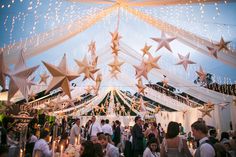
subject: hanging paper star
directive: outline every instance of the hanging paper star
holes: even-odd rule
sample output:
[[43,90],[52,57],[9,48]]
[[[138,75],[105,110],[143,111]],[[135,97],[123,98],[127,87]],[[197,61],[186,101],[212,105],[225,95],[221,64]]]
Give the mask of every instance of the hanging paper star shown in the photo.
[[140,79],[139,77],[138,84],[136,84],[136,85],[138,89],[138,91],[141,95],[142,92],[144,96],[145,95],[144,91],[146,87],[143,85],[141,77]]
[[118,43],[121,38],[123,38],[119,35],[118,31],[112,32],[114,33],[110,32],[110,33],[112,37],[112,42]]
[[207,46],[208,51],[209,49],[209,53],[212,57],[213,55],[217,60],[218,56],[217,54],[218,52],[218,48],[214,47],[209,47]]
[[185,56],[181,56],[183,55],[178,54],[180,61],[175,65],[179,65],[182,64],[186,72],[188,65],[189,64],[196,64],[196,63],[190,60],[189,59],[190,53],[189,53]]
[[161,108],[159,104],[158,106],[156,106],[155,110],[155,114],[159,113],[161,110]]
[[88,46],[88,52],[91,52],[92,57],[93,56],[97,54],[95,54],[96,52],[96,42],[92,40]]
[[229,51],[228,47],[226,46],[231,42],[229,41],[225,42],[223,38],[222,36],[221,39],[219,43],[217,44],[213,44],[218,47],[218,51],[220,51],[224,49],[225,50]]
[[150,38],[153,40],[159,43],[159,44],[156,50],[157,51],[163,47],[164,47],[170,51],[171,52],[172,52],[171,48],[169,44],[170,42],[176,39],[176,37],[167,38],[164,32],[161,33],[161,38]]
[[227,108],[225,107],[229,105],[229,102],[224,102],[226,103],[222,103],[218,104],[221,110],[223,110]]
[[77,102],[80,102],[82,99],[83,98],[79,95],[76,99]]
[[202,109],[198,109],[201,113],[202,111],[202,117],[206,116],[206,115],[210,117],[211,117],[211,116],[210,112],[214,110],[213,108],[210,108],[206,105],[204,105]]
[[124,64],[124,62],[121,62],[119,61],[117,56],[115,56],[113,62],[109,64],[107,64],[111,67],[111,71],[114,72],[116,71],[121,72],[120,70],[120,66]]
[[0,87],[1,85],[4,90],[5,90],[6,82],[5,76],[7,75],[5,75],[7,71],[9,71],[7,66],[5,65],[4,60],[3,54],[3,50],[1,48],[0,53],[0,66],[1,64],[0,69]]
[[147,71],[149,72],[150,70],[154,68],[159,69],[160,69],[160,68],[157,63],[161,56],[155,57],[153,57],[149,52],[148,56],[148,60],[146,62]]
[[110,71],[111,78],[116,78],[114,79],[118,80],[118,76],[116,76],[120,73],[117,71],[108,70]]
[[32,90],[31,93],[29,95],[29,100],[35,100],[36,95]]
[[65,101],[65,105],[64,108],[73,107],[75,107],[74,100],[70,99],[69,99]]
[[59,65],[60,66],[55,66],[51,64],[44,62],[43,63],[46,67],[53,77],[46,91],[47,94],[50,90],[52,90],[61,87],[64,93],[70,97],[68,98],[71,98],[70,87],[70,81],[71,81],[77,78],[78,76],[77,74],[73,73],[69,70],[69,68],[67,64],[66,58],[66,54],[64,54],[64,55]]
[[18,90],[20,90],[20,91],[28,103],[28,80],[27,80],[34,71],[35,73],[36,69],[40,66],[35,66],[30,68],[26,67],[25,61],[23,55],[23,50],[21,50],[20,55],[16,64],[15,63],[14,71],[9,71],[5,74],[10,77],[10,82],[8,96],[8,102],[9,102],[11,98],[15,95]]
[[213,103],[209,101],[209,102],[206,103],[208,104],[204,104],[209,108],[213,108],[214,110],[214,104]]
[[148,70],[145,62],[143,60],[141,64],[142,65],[136,66],[134,65],[135,70],[136,68],[136,78],[140,78],[142,76],[148,80],[147,73],[148,75]]
[[140,50],[143,52],[143,56],[150,53],[149,52],[149,51],[152,46],[148,46],[145,42],[145,45],[143,49]]
[[90,85],[89,85],[87,86],[86,86],[85,90],[87,94],[91,92],[92,89]]
[[48,76],[46,72],[40,75],[40,80],[39,84],[44,83],[46,86],[47,84],[47,79],[49,78],[49,74]]
[[199,77],[201,81],[205,81],[206,79],[206,74],[203,70],[201,66],[200,67],[199,71],[196,71],[197,75],[198,73],[198,77]]
[[118,53],[120,50],[117,44],[116,43],[112,43],[111,50],[112,48],[112,55],[113,53],[116,57],[118,54]]
[[94,80],[94,74],[100,69],[96,69],[88,63],[87,58],[86,56],[85,56],[82,61],[76,60],[75,61],[80,68],[79,74],[84,73],[84,77],[83,81],[89,78],[93,80]]

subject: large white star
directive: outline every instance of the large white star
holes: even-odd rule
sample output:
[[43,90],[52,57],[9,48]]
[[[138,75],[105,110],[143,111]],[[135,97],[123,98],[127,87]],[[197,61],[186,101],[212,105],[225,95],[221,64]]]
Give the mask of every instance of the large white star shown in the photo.
[[150,38],[153,40],[159,43],[159,44],[156,50],[157,51],[163,47],[164,47],[170,51],[171,52],[172,52],[171,48],[169,44],[169,43],[175,39],[177,38],[175,37],[167,38],[164,32],[161,33],[161,38]]
[[20,55],[18,59],[17,63],[16,63],[13,71],[9,71],[5,74],[10,78],[10,82],[8,96],[8,102],[9,102],[11,98],[15,95],[18,90],[20,90],[20,91],[28,103],[28,84],[29,86],[28,77],[40,66],[36,66],[29,68],[26,66],[25,61],[23,55],[23,50],[21,50]]
[[182,64],[186,72],[188,65],[189,64],[196,64],[196,63],[190,60],[189,59],[190,53],[189,53],[185,56],[181,56],[183,55],[178,54],[180,61],[175,65],[179,65]]
[[70,81],[73,80],[78,77],[78,75],[74,73],[72,73],[69,69],[69,68],[67,64],[66,58],[66,54],[64,54],[64,55],[59,65],[60,66],[55,66],[51,64],[44,62],[43,63],[46,67],[53,77],[46,91],[46,93],[49,92],[49,91],[57,88],[60,87],[62,88],[63,92],[71,98],[70,87]]

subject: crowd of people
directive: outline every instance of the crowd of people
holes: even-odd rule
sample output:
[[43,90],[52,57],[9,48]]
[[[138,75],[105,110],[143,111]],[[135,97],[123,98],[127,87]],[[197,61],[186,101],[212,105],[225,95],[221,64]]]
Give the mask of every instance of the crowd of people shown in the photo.
[[[62,147],[64,151],[71,145],[79,145],[76,156],[83,157],[165,157],[235,157],[236,147],[236,132],[230,134],[227,132],[221,132],[221,138],[217,140],[217,132],[214,128],[210,129],[206,126],[205,122],[201,120],[194,122],[191,126],[191,132],[185,135],[183,126],[181,124],[172,121],[168,124],[166,132],[165,132],[160,123],[152,122],[146,122],[139,116],[135,117],[135,123],[132,127],[128,126],[123,127],[118,119],[117,121],[111,122],[107,119],[99,121],[93,116],[83,127],[80,122],[80,118],[75,118],[73,124],[70,128],[64,118],[61,125],[56,124],[52,125],[46,121],[42,127],[37,127],[38,120],[36,116],[28,125],[27,142],[24,155],[26,157],[37,157],[35,156],[48,157],[54,156],[56,152],[61,152]],[[14,141],[14,134],[11,132],[8,133],[1,124],[0,129],[0,137],[1,144],[0,157],[17,156],[20,154],[13,154],[9,148],[13,145],[17,145],[18,141]],[[59,128],[56,134],[55,133],[55,128]]]

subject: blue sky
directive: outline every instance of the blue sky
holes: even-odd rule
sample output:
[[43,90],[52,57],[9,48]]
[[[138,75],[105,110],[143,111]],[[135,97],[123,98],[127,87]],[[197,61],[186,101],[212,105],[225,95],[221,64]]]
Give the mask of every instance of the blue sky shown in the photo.
[[[73,3],[65,1],[47,0],[21,0],[14,0],[12,1],[0,1],[0,24],[1,22],[0,32],[1,36],[0,41],[0,46],[6,45],[52,29],[87,15],[91,15],[96,11],[108,6],[103,5],[87,4]],[[188,80],[193,81],[196,77],[195,71],[201,66],[208,72],[214,74],[216,81],[223,84],[227,81],[233,83],[236,79],[236,72],[235,67],[228,66],[197,51],[183,44],[176,40],[171,43],[172,54],[165,49],[155,52],[155,50],[158,44],[151,40],[150,37],[160,37],[160,31],[152,26],[121,10],[120,19],[119,31],[122,37],[121,41],[125,43],[138,52],[141,53],[140,49],[147,43],[152,46],[151,52],[154,56],[163,55],[159,61],[160,67],[168,70]],[[231,45],[235,48],[236,38],[236,3],[230,3],[228,4],[212,4],[201,6],[197,5],[187,6],[145,7],[136,8],[157,18],[159,18],[174,25],[195,33],[206,38],[210,38],[218,42],[222,35],[226,41],[232,41]],[[39,64],[41,65],[36,74],[40,74],[46,70],[41,61],[43,60],[55,64],[59,62],[65,52],[67,54],[69,63],[71,67],[76,67],[73,58],[82,59],[87,52],[87,46],[91,40],[95,40],[97,45],[97,50],[104,48],[104,46],[109,45],[111,38],[109,32],[115,29],[117,21],[117,13],[116,11],[95,25],[71,39],[27,61],[28,66]],[[190,59],[196,62],[196,65],[190,65],[187,72],[184,71],[182,66],[173,65],[178,62],[177,53],[185,55],[190,52]],[[134,76],[134,69],[128,63],[121,69],[131,71]],[[110,68],[105,65],[101,65],[105,72]],[[149,78],[154,82],[161,81],[154,78]]]

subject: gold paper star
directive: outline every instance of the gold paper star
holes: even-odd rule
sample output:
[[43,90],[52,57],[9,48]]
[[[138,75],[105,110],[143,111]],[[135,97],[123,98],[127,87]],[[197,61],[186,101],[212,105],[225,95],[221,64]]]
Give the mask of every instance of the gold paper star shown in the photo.
[[109,64],[108,65],[112,68],[111,71],[114,72],[116,71],[121,72],[120,70],[120,66],[124,64],[124,62],[121,62],[119,61],[117,56],[115,56],[113,62]]
[[92,88],[89,84],[88,86],[86,86],[85,90],[87,94],[91,92]]
[[96,50],[96,42],[92,40],[88,46],[88,52],[91,52],[92,55],[97,55],[95,54]]
[[35,100],[36,94],[36,92],[35,94],[32,90],[31,93],[29,95],[29,100]]
[[144,96],[145,95],[144,91],[146,87],[143,85],[141,77],[140,79],[139,77],[138,84],[136,84],[136,85],[138,89],[138,91],[141,95],[142,92]]
[[189,59],[190,53],[189,53],[185,56],[183,56],[179,54],[178,55],[180,59],[180,61],[175,65],[179,65],[182,64],[186,72],[188,65],[189,64],[196,64],[196,63],[190,60]]
[[225,42],[223,38],[222,36],[221,39],[219,43],[214,45],[218,47],[218,51],[220,51],[224,49],[225,50],[229,51],[228,47],[226,46],[231,42],[229,41]]
[[151,69],[155,68],[158,69],[160,69],[160,68],[157,63],[157,62],[160,58],[162,56],[154,57],[149,53],[148,56],[148,60],[146,62],[147,69],[148,73]]
[[205,81],[206,79],[206,74],[203,70],[201,66],[200,67],[199,71],[196,71],[196,72],[198,75],[201,81]]
[[95,73],[100,69],[96,69],[88,63],[87,58],[86,56],[85,56],[82,61],[76,60],[75,61],[80,68],[79,74],[84,73],[84,77],[83,81],[89,78],[93,80],[94,80],[94,73]]
[[47,84],[47,79],[49,78],[49,74],[48,76],[46,72],[40,75],[40,80],[39,84],[44,83],[46,86]]
[[64,55],[59,65],[60,66],[55,66],[51,64],[44,62],[43,63],[46,67],[53,77],[46,91],[47,94],[50,90],[52,90],[61,87],[64,93],[70,97],[68,98],[71,98],[70,87],[70,81],[71,81],[77,78],[78,76],[77,74],[70,72],[69,68],[67,64],[66,58],[66,54],[64,54]]
[[209,101],[209,102],[206,103],[208,104],[204,104],[209,108],[213,108],[214,110],[214,104],[213,103]]
[[136,66],[134,65],[135,70],[136,68],[136,78],[140,78],[142,76],[148,80],[147,73],[148,75],[148,70],[145,62],[143,60],[141,64],[142,65]]
[[156,106],[155,110],[155,114],[159,113],[161,110],[161,108],[159,104],[158,106]]
[[211,117],[211,116],[210,112],[214,110],[213,108],[210,108],[206,105],[204,105],[202,109],[197,109],[202,112],[202,117],[206,116],[206,115],[210,117]]
[[118,31],[112,32],[114,33],[110,32],[110,33],[112,37],[112,42],[116,42],[116,43],[122,38],[119,34]]
[[111,47],[112,51],[112,55],[113,53],[116,57],[118,54],[118,53],[120,50],[118,46],[118,44],[114,43],[113,42]]
[[8,71],[6,75],[10,77],[10,82],[8,96],[8,102],[9,102],[11,98],[15,95],[18,90],[20,90],[20,91],[26,100],[27,102],[28,100],[28,80],[27,80],[34,71],[35,73],[36,69],[40,66],[35,66],[31,68],[26,67],[25,61],[23,55],[23,50],[21,50],[20,55],[18,59],[18,62],[15,64],[14,71]]
[[208,51],[209,49],[209,53],[212,57],[213,55],[217,60],[218,56],[217,54],[218,52],[218,48],[214,47],[209,47],[207,46]]
[[150,38],[153,40],[159,43],[159,44],[156,50],[157,51],[163,47],[164,47],[170,51],[171,52],[172,52],[171,48],[169,44],[169,43],[175,39],[176,39],[176,37],[168,38],[166,36],[164,32],[161,33],[161,38]]
[[143,56],[150,53],[149,52],[149,51],[152,46],[148,46],[145,42],[145,45],[143,49],[140,50],[143,52]]
[[37,83],[33,82],[35,78],[34,76],[31,80],[27,80],[28,86],[28,90],[30,90],[32,85],[37,85],[35,84]]

